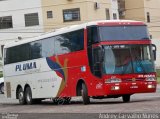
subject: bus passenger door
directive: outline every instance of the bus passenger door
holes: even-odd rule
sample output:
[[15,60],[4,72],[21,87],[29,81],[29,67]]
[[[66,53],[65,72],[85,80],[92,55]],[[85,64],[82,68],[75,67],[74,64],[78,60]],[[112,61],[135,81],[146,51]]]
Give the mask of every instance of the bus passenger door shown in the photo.
[[93,73],[96,77],[101,78],[102,76],[102,51],[100,47],[97,47],[93,49]]
[[95,91],[97,95],[103,95],[103,86],[104,82],[102,78],[102,65],[103,61],[102,63],[103,59],[103,55],[102,48],[100,47],[95,47],[97,48],[93,48],[92,52],[93,51],[92,61],[93,60],[92,70],[92,74],[93,74],[95,78],[94,77],[95,87],[94,86],[95,90]]

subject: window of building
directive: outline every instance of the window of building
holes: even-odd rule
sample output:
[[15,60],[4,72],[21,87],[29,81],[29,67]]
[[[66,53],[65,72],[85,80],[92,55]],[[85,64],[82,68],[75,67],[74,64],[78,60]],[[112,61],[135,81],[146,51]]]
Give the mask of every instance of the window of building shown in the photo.
[[151,13],[147,12],[147,21],[149,24],[150,20],[150,14]]
[[0,17],[0,29],[4,29],[13,28],[12,17],[13,16],[6,16],[4,17]]
[[109,20],[110,20],[110,12],[108,8],[106,10],[106,19]]
[[47,16],[48,20],[49,18],[53,18],[53,14],[52,11],[47,11]]
[[25,26],[34,26],[39,25],[39,20],[38,13],[29,13],[31,14],[27,14],[23,15],[25,16]]
[[117,14],[115,13],[113,13],[113,19],[117,19]]
[[63,16],[64,22],[73,21],[80,21],[80,9],[78,8],[74,8],[76,9],[69,9],[63,10]]

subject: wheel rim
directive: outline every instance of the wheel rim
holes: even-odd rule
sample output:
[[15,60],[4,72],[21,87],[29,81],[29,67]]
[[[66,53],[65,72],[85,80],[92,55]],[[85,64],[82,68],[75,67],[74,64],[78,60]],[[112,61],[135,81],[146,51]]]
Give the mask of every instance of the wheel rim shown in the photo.
[[23,92],[20,92],[19,94],[19,98],[20,102],[22,102],[24,98]]
[[27,101],[30,102],[31,100],[30,94],[28,92],[27,94]]
[[81,91],[82,98],[84,94],[83,88]]

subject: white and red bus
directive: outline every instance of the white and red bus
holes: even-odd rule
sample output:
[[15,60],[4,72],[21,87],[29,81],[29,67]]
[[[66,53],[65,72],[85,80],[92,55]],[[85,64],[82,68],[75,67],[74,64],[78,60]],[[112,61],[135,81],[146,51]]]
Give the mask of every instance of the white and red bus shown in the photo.
[[138,21],[122,20],[105,20],[103,21],[99,21],[91,22],[64,28],[33,38],[27,39],[5,45],[4,50],[4,68],[5,90],[5,94],[7,98],[12,98],[19,99],[20,104],[32,104],[48,98],[62,98],[68,100],[72,97],[78,96],[82,96],[84,105],[90,103],[90,98],[98,99],[107,98],[115,98],[122,97],[123,102],[130,102],[130,96],[136,93],[151,93],[156,91],[156,75],[154,61],[156,58],[156,47],[151,42],[146,25],[142,22]]

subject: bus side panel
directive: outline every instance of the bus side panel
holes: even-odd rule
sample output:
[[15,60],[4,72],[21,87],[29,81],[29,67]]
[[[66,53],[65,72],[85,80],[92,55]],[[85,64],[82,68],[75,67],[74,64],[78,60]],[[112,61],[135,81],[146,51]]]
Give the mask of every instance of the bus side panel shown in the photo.
[[[20,85],[23,89],[24,90],[26,84],[27,84],[31,87],[32,93],[32,97],[35,98],[50,98],[55,97],[57,96],[60,89],[60,86],[62,82],[62,78],[55,72],[57,71],[52,70],[49,63],[48,64],[47,58],[42,58],[44,59],[39,59],[27,61],[19,63],[12,64],[10,65],[6,65],[4,68],[5,75],[5,83],[10,83],[11,87],[11,98],[16,98],[16,90],[18,85]],[[8,90],[7,88],[6,91]]]
[[90,71],[90,69],[88,65],[88,60],[86,51],[84,50],[85,51],[80,51],[72,53],[64,54],[66,55],[61,55],[54,57],[50,58],[53,60],[51,61],[57,61],[60,65],[62,67],[62,71],[64,75],[63,78],[63,82],[64,82],[62,87],[61,88],[60,94],[59,96],[63,97],[72,96],[76,96],[76,88],[77,84],[80,79],[84,80],[84,81],[87,86],[88,90],[88,94],[91,96],[103,95],[103,80],[94,76]]
[[11,64],[12,65],[5,65],[4,70],[5,74],[7,74],[5,77],[5,82],[10,82],[11,84],[11,98],[16,98],[16,89],[18,85],[21,85],[24,91],[24,89],[26,84],[27,84],[31,87],[32,93],[33,98],[46,98],[76,96],[76,88],[77,84],[80,79],[84,80],[85,84],[87,85],[88,91],[89,96],[98,96],[103,94],[103,80],[96,77],[90,72],[90,69],[88,65],[88,60],[86,51],[85,50],[83,51],[79,51],[72,53],[65,54],[56,56],[38,59],[23,62]]

